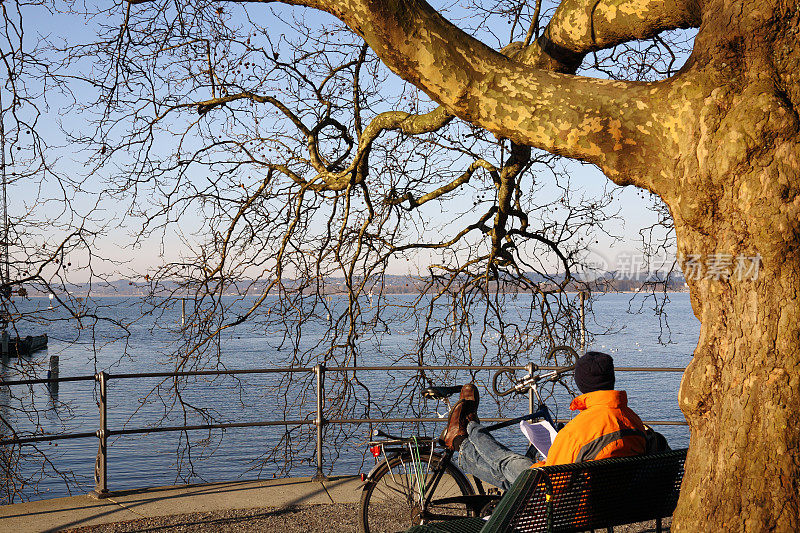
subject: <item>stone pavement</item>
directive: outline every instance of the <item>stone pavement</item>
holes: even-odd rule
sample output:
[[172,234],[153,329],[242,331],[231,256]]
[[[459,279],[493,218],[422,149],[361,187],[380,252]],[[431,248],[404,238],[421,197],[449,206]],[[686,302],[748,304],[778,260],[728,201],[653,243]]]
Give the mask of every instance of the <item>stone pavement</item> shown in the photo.
[[266,507],[277,508],[309,504],[354,503],[359,501],[362,485],[358,476],[339,476],[323,481],[311,481],[307,478],[288,478],[259,481],[244,481],[164,487],[115,492],[109,498],[99,499],[84,495],[0,506],[0,531],[17,533],[58,531],[63,529],[161,516],[191,513]]

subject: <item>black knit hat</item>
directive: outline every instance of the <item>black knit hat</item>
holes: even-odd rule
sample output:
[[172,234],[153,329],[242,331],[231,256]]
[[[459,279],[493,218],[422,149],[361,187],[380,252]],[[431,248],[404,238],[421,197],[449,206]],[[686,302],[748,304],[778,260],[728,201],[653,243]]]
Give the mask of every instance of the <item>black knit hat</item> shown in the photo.
[[575,382],[579,389],[583,394],[600,390],[614,390],[615,378],[613,360],[611,356],[607,354],[599,352],[591,351],[579,358],[575,364],[574,373]]

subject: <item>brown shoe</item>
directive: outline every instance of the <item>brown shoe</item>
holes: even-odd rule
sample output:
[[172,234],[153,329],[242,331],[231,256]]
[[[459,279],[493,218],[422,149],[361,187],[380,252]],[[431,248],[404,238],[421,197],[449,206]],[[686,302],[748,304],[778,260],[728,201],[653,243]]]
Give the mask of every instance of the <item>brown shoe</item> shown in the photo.
[[470,400],[459,400],[453,408],[450,414],[447,427],[440,438],[446,447],[456,452],[461,443],[468,436],[467,427],[470,418],[475,418],[477,409],[477,402]]
[[477,403],[479,400],[479,396],[478,389],[474,383],[469,383],[462,386],[460,393],[460,400],[471,400]]

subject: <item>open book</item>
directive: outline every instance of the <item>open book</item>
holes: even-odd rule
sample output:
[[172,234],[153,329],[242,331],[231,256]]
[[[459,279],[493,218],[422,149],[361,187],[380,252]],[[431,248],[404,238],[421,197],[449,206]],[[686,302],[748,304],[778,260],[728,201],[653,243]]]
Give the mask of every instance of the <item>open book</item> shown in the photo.
[[555,429],[550,423],[545,420],[533,423],[524,420],[520,422],[520,429],[534,447],[546,458],[552,443],[557,433]]

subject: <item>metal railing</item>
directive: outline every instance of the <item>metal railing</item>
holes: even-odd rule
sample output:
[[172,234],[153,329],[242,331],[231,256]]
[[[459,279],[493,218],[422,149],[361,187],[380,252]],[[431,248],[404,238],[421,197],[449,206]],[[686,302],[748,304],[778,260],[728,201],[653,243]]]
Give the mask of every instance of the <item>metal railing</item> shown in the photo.
[[[547,371],[562,368],[557,366],[539,366],[531,364],[523,366],[510,365],[458,366],[385,366],[329,367],[319,364],[313,367],[270,368],[252,369],[110,374],[102,371],[93,375],[0,381],[0,386],[48,384],[82,381],[96,381],[99,389],[99,428],[95,431],[13,438],[0,440],[0,445],[21,445],[33,443],[95,437],[99,440],[94,472],[95,489],[93,493],[98,498],[108,497],[107,456],[108,438],[114,435],[127,435],[182,431],[275,426],[293,426],[316,425],[316,472],[312,479],[317,480],[327,479],[323,472],[324,426],[334,424],[407,423],[420,422],[438,422],[441,418],[356,418],[324,419],[323,408],[325,402],[324,383],[326,372],[409,371],[463,370],[468,371],[493,370],[526,370],[530,373],[539,370]],[[316,393],[316,410],[314,419],[222,423],[126,429],[109,429],[107,421],[108,385],[109,380],[152,378],[174,378],[179,377],[253,374],[272,374],[277,373],[313,373],[315,377]],[[684,372],[685,368],[663,367],[616,367],[615,372]],[[686,421],[645,420],[648,425],[687,425]],[[532,391],[529,395],[529,408],[532,413],[535,408]],[[486,421],[505,421],[509,418],[482,418]]]

